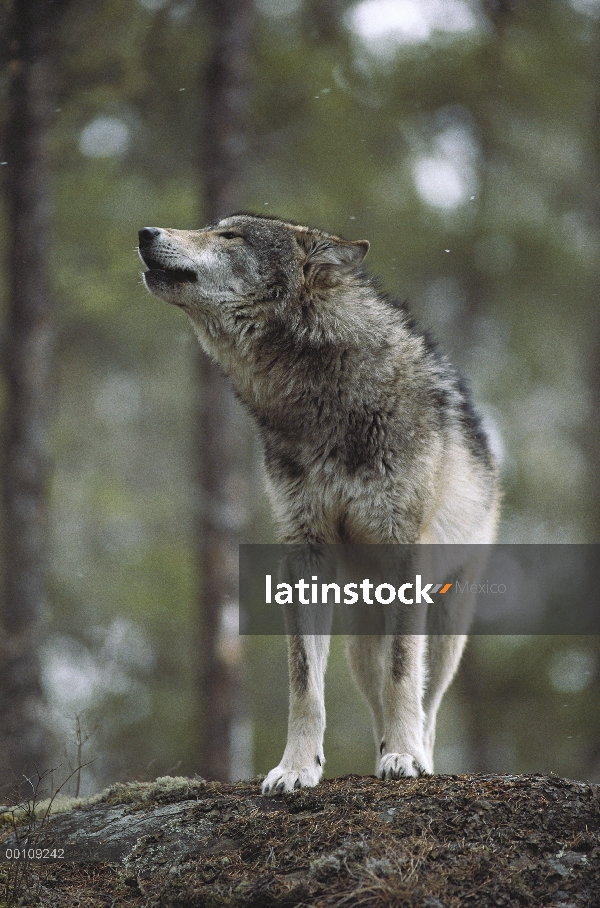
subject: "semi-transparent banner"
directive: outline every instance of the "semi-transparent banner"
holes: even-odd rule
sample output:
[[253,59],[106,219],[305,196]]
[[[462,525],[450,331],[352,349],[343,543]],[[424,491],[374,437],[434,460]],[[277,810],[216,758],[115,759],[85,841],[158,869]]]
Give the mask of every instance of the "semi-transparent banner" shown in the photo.
[[600,545],[501,545],[241,545],[239,549],[240,633],[245,634],[440,634],[600,634]]

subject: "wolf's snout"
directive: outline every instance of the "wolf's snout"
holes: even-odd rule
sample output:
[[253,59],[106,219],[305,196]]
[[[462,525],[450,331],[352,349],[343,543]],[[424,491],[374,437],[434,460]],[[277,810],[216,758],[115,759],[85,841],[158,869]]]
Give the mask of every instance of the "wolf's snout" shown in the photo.
[[160,229],[153,227],[144,227],[138,231],[139,243],[139,247],[142,248],[149,246],[157,236],[161,233]]
[[176,305],[183,305],[178,298],[173,298],[173,294],[181,292],[181,285],[196,283],[198,278],[194,269],[185,265],[193,265],[191,261],[168,241],[166,249],[164,242],[165,237],[169,240],[169,233],[154,227],[145,227],[138,231],[139,242],[138,255],[148,270],[144,272],[143,277],[144,283],[148,290],[163,299]]

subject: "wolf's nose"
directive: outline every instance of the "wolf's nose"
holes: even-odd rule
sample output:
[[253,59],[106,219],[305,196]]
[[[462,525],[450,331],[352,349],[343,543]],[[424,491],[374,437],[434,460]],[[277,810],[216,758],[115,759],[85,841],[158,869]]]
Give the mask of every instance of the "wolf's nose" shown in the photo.
[[149,246],[153,241],[160,233],[160,229],[153,227],[146,227],[139,230],[138,234],[139,240],[139,247],[141,248]]

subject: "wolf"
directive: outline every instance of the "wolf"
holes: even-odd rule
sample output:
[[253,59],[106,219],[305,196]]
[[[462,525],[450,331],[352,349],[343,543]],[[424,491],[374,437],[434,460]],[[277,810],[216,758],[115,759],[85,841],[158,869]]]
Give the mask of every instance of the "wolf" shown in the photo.
[[[494,539],[499,509],[498,468],[464,382],[427,335],[418,329],[407,307],[391,300],[361,266],[370,245],[276,218],[243,213],[230,216],[197,231],[147,227],[139,230],[139,254],[147,269],[142,278],[149,292],[186,312],[203,348],[219,365],[256,421],[262,441],[267,489],[281,543],[311,546],[325,545],[490,544]],[[434,618],[426,634],[351,635],[346,644],[352,674],[370,709],[377,750],[376,772],[384,780],[432,773],[437,708],[458,667],[466,636],[452,632],[453,624]],[[271,795],[318,783],[324,770],[324,679],[330,638],[292,632],[288,634],[290,699],[287,743],[280,763],[263,779],[262,792]]]

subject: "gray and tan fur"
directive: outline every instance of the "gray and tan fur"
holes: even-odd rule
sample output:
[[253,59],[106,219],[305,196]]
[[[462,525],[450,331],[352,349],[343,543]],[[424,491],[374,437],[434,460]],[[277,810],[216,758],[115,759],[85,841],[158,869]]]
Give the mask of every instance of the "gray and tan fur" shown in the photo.
[[[140,230],[139,253],[147,268],[143,280],[152,294],[185,310],[203,347],[216,360],[257,422],[263,443],[267,485],[281,542],[370,544],[433,543],[492,543],[495,534],[499,497],[496,466],[461,379],[423,334],[415,328],[406,309],[389,301],[360,267],[370,246],[276,219],[239,214],[197,231],[150,228]],[[371,710],[378,753],[378,775],[384,779],[432,772],[436,712],[457,667],[466,638],[439,627],[433,635],[350,636],[347,648],[354,677]],[[262,790],[266,795],[317,784],[323,772],[324,678],[329,646],[328,636],[289,635],[290,697],[288,739],[281,763],[266,776]]]

